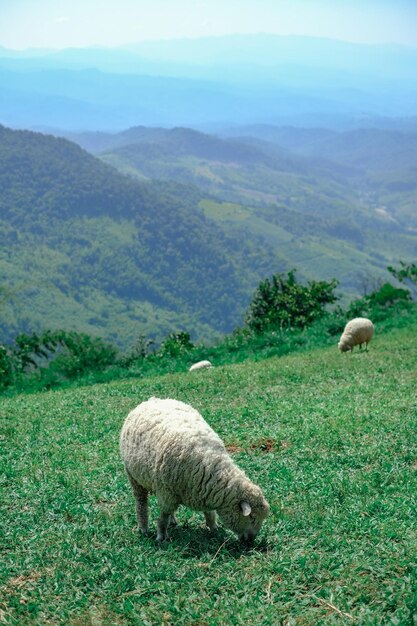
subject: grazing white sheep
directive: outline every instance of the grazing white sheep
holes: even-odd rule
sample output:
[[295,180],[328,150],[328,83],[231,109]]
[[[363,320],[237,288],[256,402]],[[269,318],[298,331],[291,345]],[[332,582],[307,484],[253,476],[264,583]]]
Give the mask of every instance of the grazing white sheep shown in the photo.
[[360,349],[365,342],[366,347],[373,337],[374,331],[374,326],[370,319],[364,318],[355,318],[347,323],[338,344],[338,348],[343,352],[352,351],[354,346],[359,345]]
[[140,404],[128,415],[122,428],[120,440],[121,455],[135,497],[137,518],[140,531],[144,533],[148,532],[148,493],[156,493],[160,510],[157,537],[158,541],[166,540],[168,523],[176,523],[174,515],[179,505],[183,504],[195,510],[204,512],[206,523],[210,530],[216,529],[216,510],[225,525],[236,533],[241,540],[252,541],[256,536],[270,508],[260,488],[251,482],[235,464],[227,452],[222,441],[197,411],[189,405],[173,399],[159,399],[154,397]]
[[205,368],[209,368],[213,366],[212,365],[210,361],[206,360],[202,360],[192,365],[189,369],[189,371],[192,371]]

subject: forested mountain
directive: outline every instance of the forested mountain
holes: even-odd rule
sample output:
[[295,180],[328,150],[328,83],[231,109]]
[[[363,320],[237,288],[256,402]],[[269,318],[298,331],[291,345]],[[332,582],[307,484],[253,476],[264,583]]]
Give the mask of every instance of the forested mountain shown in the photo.
[[259,278],[277,267],[275,253],[270,249],[261,251],[254,241],[244,243],[237,236],[226,235],[198,206],[202,196],[197,189],[172,183],[143,184],[122,175],[67,140],[25,131],[14,131],[0,126],[0,272],[2,291],[2,336],[7,338],[18,330],[60,327],[97,332],[120,343],[132,343],[141,332],[158,338],[175,329],[186,329],[201,337],[230,330],[238,321]]
[[[131,345],[140,334],[159,339],[174,330],[187,330],[200,339],[229,331],[241,323],[243,313],[259,280],[273,273],[298,267],[300,278],[340,279],[340,291],[347,299],[361,291],[362,282],[387,279],[386,265],[417,256],[417,233],[413,226],[416,215],[410,203],[415,188],[410,177],[410,188],[399,190],[386,174],[378,181],[379,173],[314,155],[306,155],[260,138],[226,139],[188,129],[134,128],[116,135],[100,134],[100,146],[120,145],[100,154],[101,161],[66,139],[0,127],[0,275],[3,340],[22,330],[60,327],[98,333],[123,345]],[[382,186],[398,201],[395,210],[379,203]],[[334,141],[339,134],[318,134],[313,140]],[[87,136],[85,145],[96,139],[95,134]],[[414,154],[410,144],[407,154]]]
[[[417,199],[417,132],[401,132],[393,130],[372,129],[338,132],[325,129],[258,126],[246,128],[254,135],[244,135],[245,129],[240,129],[243,136],[231,137],[218,137],[183,128],[165,129],[146,129],[138,127],[116,134],[99,134],[99,142],[94,134],[81,134],[73,138],[81,144],[100,154],[101,158],[121,170],[142,178],[174,180],[193,184],[223,200],[241,203],[267,204],[273,202],[298,211],[336,222],[351,223],[346,232],[351,231],[353,226],[368,228],[372,221],[379,230],[381,221],[391,220],[391,229],[396,227],[405,230],[417,227],[417,215],[413,208]],[[342,229],[337,224],[333,231]]]
[[315,160],[316,164],[325,161],[328,168],[345,167],[338,172],[345,178],[351,190],[357,192],[366,206],[392,218],[401,224],[403,228],[417,229],[417,213],[415,209],[417,202],[417,131],[414,118],[410,120],[398,120],[398,128],[385,129],[367,128],[341,132],[318,128],[308,128],[280,127],[265,125],[235,128],[225,132],[226,136],[245,137],[244,141],[260,141],[265,145],[274,146],[279,155],[284,149],[296,155]]
[[[417,218],[413,202],[413,178],[410,174],[409,187],[390,185],[390,180],[396,180],[396,166],[414,167],[415,136],[410,132],[401,144],[398,131],[375,130],[336,132],[331,130],[269,127],[250,128],[254,135],[230,138],[209,135],[185,128],[168,129],[135,127],[121,133],[99,135],[100,142],[93,133],[78,135],[77,141],[93,150],[106,146],[99,156],[122,171],[139,178],[172,180],[197,186],[206,197],[200,203],[207,216],[215,220],[226,235],[240,233],[243,240],[248,241],[261,237],[266,249],[272,246],[289,267],[299,267],[302,274],[310,278],[339,278],[344,293],[355,294],[360,290],[363,277],[373,277],[373,281],[387,277],[386,267],[401,255],[405,258],[415,258],[417,247],[415,226]],[[391,155],[391,174],[376,172],[377,155],[380,163],[387,160],[387,154]],[[343,148],[350,145],[359,162],[354,161]],[[337,154],[344,154],[345,159],[336,160]]]

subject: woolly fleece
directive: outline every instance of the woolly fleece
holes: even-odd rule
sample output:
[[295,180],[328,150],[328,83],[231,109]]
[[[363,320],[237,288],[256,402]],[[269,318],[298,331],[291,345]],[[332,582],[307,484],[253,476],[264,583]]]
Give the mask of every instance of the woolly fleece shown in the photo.
[[351,352],[354,346],[359,345],[361,348],[363,343],[365,343],[367,347],[373,336],[374,332],[374,326],[370,319],[364,318],[355,318],[347,323],[345,327],[342,335],[338,344],[338,348],[343,352],[350,350]]
[[212,366],[211,362],[207,360],[202,360],[192,365],[189,369],[189,371],[193,371],[195,370],[207,368],[211,368]]
[[126,419],[121,432],[120,442],[121,456],[135,496],[137,517],[140,530],[146,533],[148,529],[147,497],[149,492],[156,493],[161,514],[158,523],[158,540],[164,541],[169,520],[175,521],[174,514],[180,504],[205,513],[206,523],[211,530],[215,529],[215,511],[217,511],[224,524],[244,540],[254,539],[270,509],[260,488],[251,482],[235,464],[228,454],[222,441],[198,412],[189,405],[173,399],[151,398],[135,408]]

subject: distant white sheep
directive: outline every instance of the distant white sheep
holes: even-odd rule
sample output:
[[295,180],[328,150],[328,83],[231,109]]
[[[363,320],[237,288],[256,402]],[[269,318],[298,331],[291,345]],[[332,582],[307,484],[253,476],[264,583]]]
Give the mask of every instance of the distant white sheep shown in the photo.
[[256,537],[269,508],[260,488],[251,482],[235,464],[227,452],[222,441],[195,409],[185,403],[171,399],[159,399],[153,397],[137,406],[127,417],[121,432],[120,443],[121,455],[135,498],[138,525],[141,532],[148,533],[148,493],[156,493],[160,510],[157,536],[158,542],[167,538],[167,527],[170,522],[176,523],[175,512],[179,505],[183,504],[195,510],[204,512],[206,523],[210,530],[216,529],[216,511],[226,526],[232,530],[243,540],[250,541]]
[[353,351],[353,347],[357,345],[361,348],[364,343],[367,347],[373,336],[374,332],[374,326],[370,319],[364,318],[355,318],[347,323],[338,344],[338,348],[343,352],[349,351]]
[[192,371],[205,368],[211,368],[212,366],[211,362],[207,360],[202,360],[192,365],[189,369],[189,371]]

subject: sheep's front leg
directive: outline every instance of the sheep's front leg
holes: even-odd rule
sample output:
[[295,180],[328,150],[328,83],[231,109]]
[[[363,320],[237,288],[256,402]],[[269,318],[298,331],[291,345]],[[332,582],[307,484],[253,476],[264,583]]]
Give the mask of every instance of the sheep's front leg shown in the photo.
[[205,519],[207,527],[212,531],[218,530],[217,529],[216,519],[216,515],[215,511],[207,511],[209,512],[204,512]]
[[178,507],[178,503],[173,501],[170,497],[164,496],[157,494],[158,502],[160,509],[160,516],[157,522],[157,541],[161,542],[167,539],[167,529],[169,525],[176,525],[175,511]]
[[168,526],[170,527],[174,527],[178,525],[178,522],[176,518],[175,514],[171,514],[169,519]]
[[170,513],[165,512],[161,512],[160,516],[157,522],[157,542],[161,542],[167,539],[167,529],[170,517]]
[[139,529],[142,534],[148,534],[148,491],[135,480],[127,470],[126,470],[132,489],[135,499],[135,504],[137,520]]

